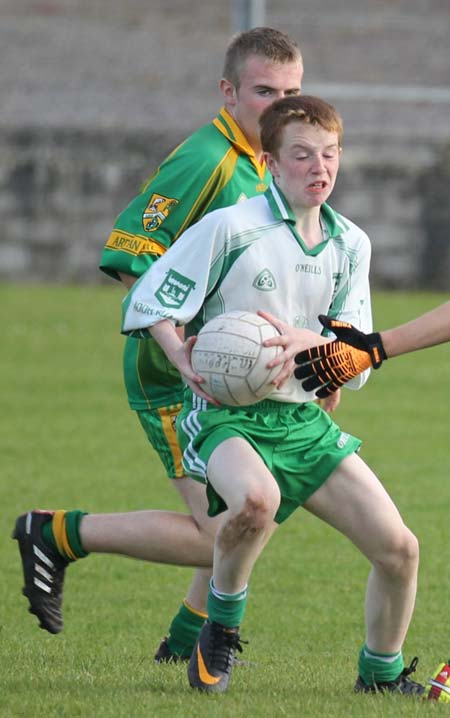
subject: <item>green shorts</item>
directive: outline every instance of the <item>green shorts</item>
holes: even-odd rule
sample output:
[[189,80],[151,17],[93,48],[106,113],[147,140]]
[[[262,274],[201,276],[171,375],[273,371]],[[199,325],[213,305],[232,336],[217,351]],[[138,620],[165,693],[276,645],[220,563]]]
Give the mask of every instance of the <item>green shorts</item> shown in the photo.
[[342,431],[326,412],[316,403],[294,404],[265,400],[249,407],[216,407],[193,395],[191,399],[187,393],[177,424],[179,442],[183,452],[183,462],[185,473],[207,484],[207,491],[209,502],[209,515],[214,516],[227,509],[225,503],[207,481],[207,467],[210,456],[219,444],[232,437],[240,437],[248,441],[263,460],[277,482],[281,493],[281,502],[274,520],[280,523],[287,519],[292,512],[306,501],[326,480],[344,458],[358,450],[361,444],[360,440]]
[[137,410],[136,412],[140,422],[152,446],[158,454],[167,472],[169,478],[181,478],[186,475],[182,465],[182,453],[178,443],[176,427],[176,421],[181,409],[182,404],[178,403],[170,406],[149,410]]

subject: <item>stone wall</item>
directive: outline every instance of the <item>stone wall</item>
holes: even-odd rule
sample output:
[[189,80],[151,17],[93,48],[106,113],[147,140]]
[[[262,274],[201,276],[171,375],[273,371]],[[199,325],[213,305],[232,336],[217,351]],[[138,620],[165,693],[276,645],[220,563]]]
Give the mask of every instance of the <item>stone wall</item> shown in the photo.
[[[0,134],[1,175],[3,230],[0,240],[0,279],[23,281],[33,279],[94,282],[103,280],[97,268],[101,250],[117,213],[132,199],[142,181],[181,138],[163,134],[157,136],[147,132],[121,133],[114,131],[36,130],[28,129]],[[416,144],[413,150],[407,142],[384,143],[382,150],[365,139],[359,148],[355,142],[344,152],[340,173],[331,204],[366,229],[373,242],[372,280],[376,284],[394,288],[417,287],[444,289],[449,287],[450,267],[449,239],[450,209],[447,192],[450,185],[449,168],[449,146],[428,143]]]
[[417,288],[448,291],[450,284],[450,204],[448,194],[450,188],[449,157],[450,143],[416,142],[413,147],[409,141],[390,141],[386,139],[381,148],[377,142],[365,142],[359,151],[355,143],[344,153],[337,187],[330,203],[355,221],[367,231],[372,241],[373,252],[371,273],[372,281],[377,286],[396,289]]
[[171,148],[171,138],[142,132],[124,133],[103,130],[43,129],[30,128],[0,133],[0,179],[3,231],[0,240],[0,278],[21,281],[42,279],[60,282],[99,281],[103,278],[97,268],[102,247],[108,236],[115,217],[137,192],[142,181]]
[[[224,51],[231,34],[231,2],[194,0],[126,0],[2,0],[0,96],[0,203],[3,221],[0,239],[0,280],[103,281],[97,267],[100,251],[117,214],[169,150],[196,127],[212,118],[220,102],[217,87]],[[426,287],[446,290],[450,283],[450,171],[450,65],[447,58],[450,23],[448,0],[296,0],[267,1],[266,23],[286,31],[300,43],[305,62],[304,92],[322,95],[336,105],[344,117],[344,157],[332,204],[367,229],[373,244],[373,283],[390,287]]]

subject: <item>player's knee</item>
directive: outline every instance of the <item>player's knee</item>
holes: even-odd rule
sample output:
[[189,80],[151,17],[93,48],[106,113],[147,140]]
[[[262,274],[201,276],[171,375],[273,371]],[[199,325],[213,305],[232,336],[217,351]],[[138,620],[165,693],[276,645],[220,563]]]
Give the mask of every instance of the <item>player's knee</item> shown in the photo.
[[419,546],[419,542],[416,536],[407,528],[405,528],[405,542],[403,548],[403,562],[406,563],[413,568],[417,568],[419,563],[419,555],[420,551]]
[[279,503],[279,494],[275,491],[270,491],[266,492],[255,488],[247,493],[242,506],[238,512],[231,516],[221,530],[219,537],[219,544],[223,550],[229,550],[241,543],[250,542],[263,535],[272,525]]
[[241,514],[250,531],[264,530],[271,525],[279,505],[279,495],[278,491],[256,489],[247,494]]
[[381,562],[385,569],[391,574],[401,578],[408,578],[417,572],[419,560],[419,545],[417,537],[405,526],[403,531],[393,539],[390,548],[386,553]]
[[405,527],[398,551],[400,563],[405,566],[408,566],[413,568],[418,565],[419,559],[419,543],[417,537],[406,527]]

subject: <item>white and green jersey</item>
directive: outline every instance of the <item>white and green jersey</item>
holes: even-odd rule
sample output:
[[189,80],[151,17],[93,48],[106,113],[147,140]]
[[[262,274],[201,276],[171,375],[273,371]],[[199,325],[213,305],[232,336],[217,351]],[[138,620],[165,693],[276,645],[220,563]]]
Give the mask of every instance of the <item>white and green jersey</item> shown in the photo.
[[[164,319],[170,319],[178,325],[186,325],[186,336],[197,334],[201,327],[214,316],[232,310],[267,311],[295,327],[306,327],[318,333],[322,331],[317,315],[327,314],[353,324],[365,332],[372,332],[372,321],[369,282],[370,244],[368,237],[361,229],[325,204],[320,208],[324,240],[312,249],[308,249],[296,231],[294,214],[279,189],[273,183],[265,193],[241,204],[211,212],[184,233],[180,238],[137,282],[123,301],[123,333],[135,336],[146,336],[146,328]],[[314,399],[314,392],[304,392],[299,381],[292,378],[282,389],[273,393],[270,398],[287,402],[302,402]],[[347,383],[352,388],[359,389],[368,380],[368,371]]]

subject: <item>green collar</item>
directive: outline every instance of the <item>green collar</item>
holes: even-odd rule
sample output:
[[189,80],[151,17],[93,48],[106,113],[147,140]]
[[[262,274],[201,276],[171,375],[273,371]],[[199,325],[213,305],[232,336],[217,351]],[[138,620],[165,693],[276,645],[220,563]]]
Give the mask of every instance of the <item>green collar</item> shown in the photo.
[[264,194],[275,218],[286,222],[306,253],[314,256],[324,249],[329,239],[339,237],[346,226],[341,217],[326,203],[322,204],[320,208],[320,219],[325,231],[325,235],[327,238],[311,250],[307,248],[296,230],[296,218],[286,198],[273,181]]

